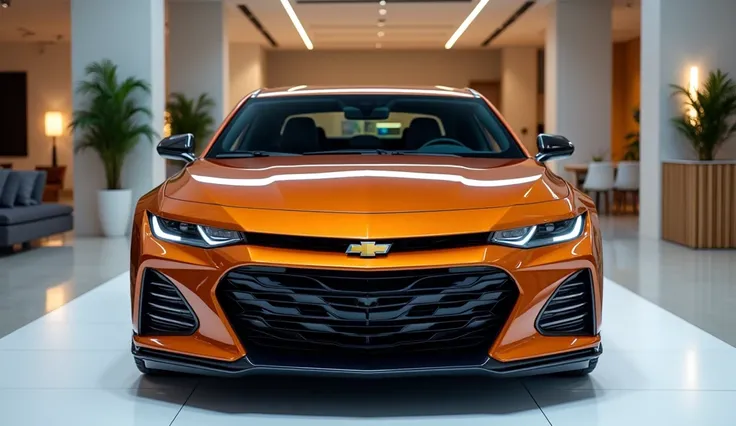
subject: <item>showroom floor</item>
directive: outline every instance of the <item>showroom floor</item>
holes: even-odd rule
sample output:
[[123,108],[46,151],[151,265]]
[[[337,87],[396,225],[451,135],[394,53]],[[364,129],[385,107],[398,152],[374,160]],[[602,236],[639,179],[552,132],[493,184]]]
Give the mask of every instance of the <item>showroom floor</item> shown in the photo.
[[482,377],[385,380],[306,378],[255,376],[237,381],[189,378],[143,378],[135,369],[129,351],[130,336],[127,241],[82,240],[52,240],[39,249],[0,258],[0,337],[0,424],[24,426],[56,424],[80,426],[149,425],[343,425],[389,424],[526,425],[688,425],[735,425],[736,385],[736,332],[726,325],[736,323],[736,288],[733,284],[736,255],[733,251],[695,252],[664,243],[637,241],[634,221],[619,218],[604,221],[606,264],[605,302],[603,331],[605,350],[597,369],[589,378],[571,379],[552,377],[498,381]]

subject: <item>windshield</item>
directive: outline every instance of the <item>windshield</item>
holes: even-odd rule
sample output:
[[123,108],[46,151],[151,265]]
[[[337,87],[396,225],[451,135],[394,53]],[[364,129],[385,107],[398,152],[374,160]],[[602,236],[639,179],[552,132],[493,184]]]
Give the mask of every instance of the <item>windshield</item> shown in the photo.
[[234,116],[206,155],[210,158],[236,157],[240,156],[368,154],[447,155],[507,158],[522,158],[526,157],[507,129],[482,99],[438,96],[394,95],[357,95],[317,96],[301,95],[290,97],[266,97],[249,99]]

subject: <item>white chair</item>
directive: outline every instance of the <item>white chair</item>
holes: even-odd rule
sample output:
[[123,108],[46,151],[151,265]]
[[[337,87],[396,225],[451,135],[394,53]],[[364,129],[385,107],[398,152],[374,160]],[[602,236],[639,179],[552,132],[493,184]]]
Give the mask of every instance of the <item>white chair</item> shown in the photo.
[[595,193],[595,203],[597,207],[600,202],[600,196],[603,195],[603,199],[605,203],[605,207],[601,211],[605,213],[608,209],[609,205],[609,198],[614,186],[614,168],[612,162],[593,162],[589,164],[583,188],[586,193]]
[[638,162],[626,161],[618,162],[618,168],[614,185],[614,197],[616,206],[620,204],[623,211],[627,207],[629,193],[632,197],[633,210],[635,214],[638,212],[638,196],[640,184],[640,166]]

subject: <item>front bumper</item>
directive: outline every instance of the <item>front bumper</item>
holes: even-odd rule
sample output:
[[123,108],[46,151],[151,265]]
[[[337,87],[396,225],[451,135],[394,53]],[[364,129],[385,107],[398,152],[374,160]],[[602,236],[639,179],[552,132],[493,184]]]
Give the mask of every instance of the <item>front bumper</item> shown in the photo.
[[[590,360],[600,355],[600,339],[598,332],[601,323],[602,289],[601,257],[596,215],[591,213],[583,238],[568,243],[527,250],[498,246],[482,246],[400,253],[377,259],[348,258],[342,253],[291,250],[251,245],[231,246],[208,250],[160,241],[152,237],[146,220],[141,213],[136,216],[131,253],[131,302],[134,354],[150,368],[216,375],[235,376],[261,371],[372,375],[427,374],[478,372],[502,376],[545,374],[586,368]],[[247,345],[228,319],[226,311],[218,299],[216,290],[228,272],[244,265],[273,267],[328,269],[347,271],[392,271],[455,267],[495,267],[506,271],[518,285],[519,297],[493,344],[472,360],[447,362],[390,364],[354,368],[333,362],[318,363],[295,360],[290,362],[262,356]],[[583,268],[592,271],[595,332],[585,335],[542,335],[537,328],[536,319],[561,283]],[[139,335],[143,274],[148,269],[155,270],[167,278],[184,298],[198,320],[197,328],[191,335]],[[431,213],[420,221],[400,215],[382,216],[375,226],[399,227],[416,223],[432,223],[434,228],[440,226],[443,233],[454,234],[465,232],[464,224],[480,218],[502,213],[484,212],[477,218],[466,212]],[[310,229],[315,228],[315,233],[333,226],[338,217],[311,213]],[[342,215],[339,223],[365,227],[368,219],[362,215]],[[248,223],[264,223],[255,219],[243,218]],[[516,210],[502,214],[517,216]],[[518,216],[529,215],[527,211],[519,211]]]
[[255,363],[248,356],[233,362],[225,362],[185,356],[133,346],[132,351],[135,358],[143,360],[147,368],[189,374],[232,378],[261,373],[276,374],[280,373],[291,374],[349,376],[360,376],[377,377],[458,374],[481,374],[506,378],[560,373],[570,371],[582,370],[588,367],[591,361],[601,356],[604,350],[600,342],[596,347],[568,353],[512,362],[500,362],[488,357],[482,363],[445,365],[439,363],[429,366],[405,367],[386,365],[382,368],[345,368],[321,365],[299,365],[292,363]]

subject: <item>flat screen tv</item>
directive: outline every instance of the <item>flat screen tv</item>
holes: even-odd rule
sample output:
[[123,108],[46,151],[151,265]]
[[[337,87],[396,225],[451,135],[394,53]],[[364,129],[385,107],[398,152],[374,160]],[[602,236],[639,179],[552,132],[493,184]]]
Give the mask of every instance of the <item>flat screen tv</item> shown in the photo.
[[24,157],[28,155],[27,112],[27,76],[25,72],[0,72],[0,157]]

